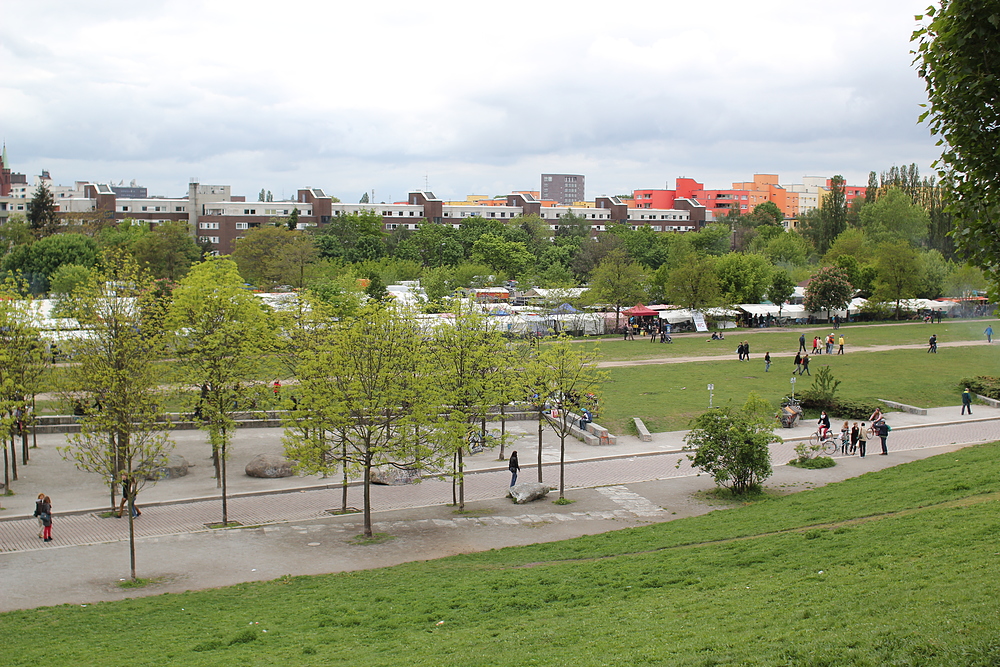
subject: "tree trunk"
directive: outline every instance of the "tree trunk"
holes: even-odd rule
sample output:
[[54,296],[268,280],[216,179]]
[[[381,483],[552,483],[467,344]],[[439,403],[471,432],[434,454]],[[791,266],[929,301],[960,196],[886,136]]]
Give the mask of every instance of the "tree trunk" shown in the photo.
[[544,405],[543,409],[539,411],[538,418],[538,428],[537,469],[537,478],[539,483],[542,483],[543,479],[542,466],[543,442],[543,432],[544,410]]
[[217,444],[213,444],[213,450],[212,454],[213,460],[213,465],[215,470],[215,474],[217,482],[217,488],[222,488],[222,469],[220,463],[219,448]]
[[461,447],[458,451],[457,459],[458,463],[457,469],[459,498],[458,499],[458,510],[464,510],[464,462]]
[[501,431],[499,461],[503,461],[505,459],[504,454],[504,443],[506,431],[505,409],[505,405],[501,404],[499,409],[500,411],[500,417]]
[[371,482],[370,471],[371,473],[371,462],[370,457],[366,457],[364,472],[364,536],[368,538],[373,537],[371,518],[371,498],[370,494]]
[[458,506],[457,493],[457,474],[458,464],[457,465],[458,452],[457,451],[453,457],[453,461],[452,480],[452,506]]
[[342,460],[341,460],[343,472],[342,493],[342,512],[347,512],[348,490],[347,450],[346,440],[342,440]]
[[11,457],[10,455],[12,477],[12,481],[18,481],[17,462],[16,435],[12,431],[11,435],[10,446]]
[[220,478],[222,494],[222,519],[223,527],[228,526],[227,488],[226,481],[226,434],[224,426],[221,432],[222,434],[221,449],[219,458],[221,467],[221,473]]
[[134,515],[135,491],[129,493],[128,508],[129,530],[130,569],[131,577],[133,582],[137,580],[136,571],[135,541],[134,526]]
[[560,500],[564,499],[565,477],[565,429],[560,434],[560,493],[559,498]]
[[28,445],[28,431],[25,424],[23,425],[21,430],[22,440],[22,464],[27,465],[29,460]]
[[10,494],[10,471],[6,438],[4,438],[3,441],[4,463],[4,494]]

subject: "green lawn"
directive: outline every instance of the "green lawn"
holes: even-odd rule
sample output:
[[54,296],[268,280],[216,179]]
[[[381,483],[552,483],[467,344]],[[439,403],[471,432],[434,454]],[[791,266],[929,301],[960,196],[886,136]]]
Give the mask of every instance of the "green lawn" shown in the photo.
[[683,520],[554,543],[499,550],[377,570],[249,584],[223,589],[83,606],[69,605],[0,615],[4,665],[104,664],[124,661],[132,665],[434,665],[996,665],[1000,659],[1000,598],[995,594],[1000,567],[996,544],[1000,535],[1000,444],[993,443],[931,458],[813,490]]
[[765,353],[794,355],[798,348],[799,335],[805,333],[807,340],[807,349],[811,351],[813,337],[817,335],[822,337],[831,332],[845,337],[845,352],[854,348],[878,345],[926,344],[931,333],[936,333],[941,343],[964,340],[985,342],[984,329],[991,323],[995,330],[1000,330],[1000,320],[977,320],[955,319],[932,325],[920,323],[861,324],[845,325],[835,332],[832,328],[819,329],[814,326],[792,327],[788,329],[738,329],[726,331],[725,341],[711,341],[708,333],[686,333],[675,336],[672,344],[651,343],[648,338],[625,341],[618,336],[580,343],[588,346],[599,345],[601,358],[604,362],[662,357],[676,357],[718,355],[736,358],[736,348],[740,341],[750,342],[752,356],[761,356]]
[[[751,342],[751,362],[740,362],[734,357],[720,361],[614,367],[607,369],[610,375],[599,421],[615,433],[629,432],[632,417],[640,417],[652,432],[687,429],[691,419],[707,409],[709,402],[708,384],[714,384],[714,405],[742,404],[752,389],[777,406],[781,398],[790,393],[794,352],[773,353],[770,372],[764,373],[763,353],[755,351]],[[908,349],[812,356],[810,370],[814,375],[820,366],[829,365],[836,379],[841,380],[838,397],[854,399],[887,399],[921,407],[960,405],[960,378],[977,375],[1000,375],[1000,344],[989,346],[984,344],[940,349],[935,356],[922,349]],[[812,384],[812,376],[796,376],[795,390],[798,394]]]

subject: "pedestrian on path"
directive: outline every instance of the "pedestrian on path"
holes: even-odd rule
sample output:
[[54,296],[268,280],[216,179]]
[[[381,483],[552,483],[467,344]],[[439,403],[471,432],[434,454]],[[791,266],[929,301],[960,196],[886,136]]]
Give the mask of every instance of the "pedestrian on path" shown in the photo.
[[867,435],[866,430],[866,423],[862,422],[859,429],[858,438],[858,447],[861,458],[864,458],[866,454]]
[[930,336],[929,341],[929,347],[927,352],[936,354],[937,350],[937,339],[936,334]]
[[520,467],[519,467],[517,451],[512,451],[509,461],[509,469],[512,475],[510,486],[511,488],[515,485]]
[[42,537],[45,542],[52,541],[51,533],[52,527],[51,504],[51,499],[47,496],[43,496],[41,504],[37,508],[38,516],[43,528]]
[[807,354],[802,357],[801,364],[799,371],[800,375],[804,373],[810,375],[809,366],[810,358],[808,354]]
[[971,393],[969,388],[965,388],[965,390],[962,394],[962,410],[961,414],[964,415],[968,410],[968,414],[971,415],[971,406],[972,400]]
[[806,350],[806,342],[804,333],[803,332],[800,336],[799,341],[799,351],[801,352],[805,352]]
[[851,438],[849,422],[845,421],[843,424],[841,431],[841,453],[847,456]]
[[992,338],[993,332],[992,327],[993,326],[989,325],[988,326],[984,332],[987,338],[987,342],[990,343],[992,342]]
[[877,424],[876,429],[881,442],[881,455],[888,455],[886,440],[891,428],[883,419]]
[[768,351],[765,355],[764,359],[765,365],[765,372],[768,372],[771,364],[771,360],[769,352]]
[[45,497],[45,493],[40,493],[37,498],[34,516],[37,518],[39,531],[38,536],[41,540],[43,537],[44,524],[42,518],[42,508]]
[[857,448],[858,444],[860,431],[859,427],[858,422],[854,422],[850,435],[850,448],[848,454],[853,455],[857,452]]
[[837,354],[839,355],[843,355],[844,351],[845,339],[843,335],[840,335],[838,341],[839,348]]

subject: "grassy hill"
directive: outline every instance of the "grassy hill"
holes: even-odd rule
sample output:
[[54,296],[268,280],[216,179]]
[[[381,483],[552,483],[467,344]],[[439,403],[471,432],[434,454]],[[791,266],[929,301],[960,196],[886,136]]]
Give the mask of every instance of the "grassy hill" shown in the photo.
[[216,590],[83,606],[62,606],[0,615],[3,664],[258,665],[994,665],[1000,663],[1000,442],[910,463],[829,486],[688,519],[555,543],[502,550],[369,571],[314,577],[295,577]]

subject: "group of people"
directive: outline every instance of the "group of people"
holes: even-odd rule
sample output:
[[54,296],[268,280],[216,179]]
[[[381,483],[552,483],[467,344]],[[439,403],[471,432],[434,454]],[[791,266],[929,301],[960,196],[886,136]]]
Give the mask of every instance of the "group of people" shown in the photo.
[[737,349],[738,357],[740,361],[750,361],[750,347],[748,341],[744,341],[739,344]]
[[809,369],[810,358],[808,353],[804,354],[797,352],[794,360],[793,375],[796,374],[800,375],[804,373],[811,376]]
[[52,541],[52,503],[50,497],[40,492],[36,501],[36,506],[34,514],[38,522],[39,531],[38,537],[46,542]]
[[[840,447],[842,455],[852,455],[859,454],[862,459],[866,456],[868,432],[866,422],[854,422],[853,426],[846,420],[841,427],[840,436]],[[874,433],[879,437],[881,446],[881,455],[888,455],[887,444],[887,438],[891,428],[883,417],[879,408],[870,417]],[[830,417],[823,411],[818,421],[820,437],[824,440],[835,436],[831,433]]]

